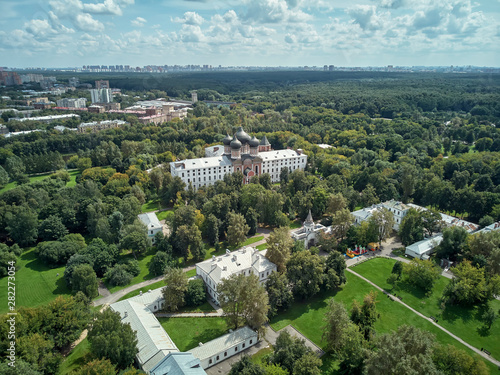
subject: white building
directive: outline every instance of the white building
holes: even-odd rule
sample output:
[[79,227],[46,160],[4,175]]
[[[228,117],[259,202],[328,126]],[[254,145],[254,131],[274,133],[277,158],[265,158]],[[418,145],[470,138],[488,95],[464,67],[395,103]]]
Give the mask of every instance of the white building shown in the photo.
[[232,138],[228,135],[223,139],[224,149],[222,156],[183,160],[169,163],[172,176],[180,177],[186,185],[192,184],[193,188],[214,184],[216,181],[223,180],[224,176],[240,170],[244,175],[244,183],[248,183],[253,176],[269,173],[273,182],[279,182],[281,169],[286,167],[292,172],[298,169],[304,169],[307,163],[307,155],[303,154],[302,150],[284,150],[274,151],[265,136],[259,141],[254,135],[253,139],[240,127]]
[[91,89],[90,91],[92,104],[97,103],[109,103],[113,102],[112,90],[108,88],[103,88],[101,89]]
[[147,235],[151,242],[154,243],[154,237],[156,233],[161,232],[163,227],[161,223],[159,221],[155,213],[153,212],[148,212],[150,213],[146,213],[140,214],[138,216],[139,220],[147,227]]
[[330,234],[332,229],[331,227],[326,227],[321,224],[315,224],[312,217],[311,211],[309,209],[309,213],[304,223],[303,227],[300,228],[291,232],[291,237],[296,241],[303,241],[304,245],[306,249],[312,246],[316,245],[317,241],[320,239],[321,233]]
[[202,367],[199,359],[194,357],[191,353],[187,352],[178,352],[180,353],[171,352],[159,363],[150,371],[149,375],[206,375],[206,373]]
[[77,108],[85,108],[86,106],[86,98],[65,98],[57,100],[56,101],[58,107]]
[[478,233],[486,233],[488,232],[500,230],[500,221],[498,222],[496,222],[490,225],[485,227],[477,232]]
[[200,359],[203,369],[208,368],[234,355],[236,355],[257,343],[258,339],[257,333],[248,327],[245,326],[211,341],[205,344],[200,343],[199,346],[189,351],[193,356]]
[[439,234],[432,237],[424,239],[406,247],[405,254],[410,256],[414,258],[424,259],[425,260],[429,259],[429,255],[433,252],[433,249],[441,243],[443,239],[442,235]]
[[220,282],[234,274],[242,274],[248,276],[252,273],[257,276],[261,283],[265,283],[271,273],[277,271],[277,266],[266,258],[263,253],[254,248],[248,247],[243,248],[232,252],[227,251],[225,255],[218,256],[211,259],[196,264],[196,272],[198,276],[202,278],[206,285],[209,296],[219,305],[219,295],[217,289]]

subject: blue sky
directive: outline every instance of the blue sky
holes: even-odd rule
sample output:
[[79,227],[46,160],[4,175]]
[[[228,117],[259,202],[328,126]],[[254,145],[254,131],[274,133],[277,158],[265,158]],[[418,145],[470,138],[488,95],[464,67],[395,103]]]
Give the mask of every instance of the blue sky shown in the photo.
[[132,66],[186,64],[283,66],[316,65],[332,64],[338,66],[429,65],[459,65],[500,66],[500,0],[246,0],[1,0],[0,25],[0,66],[19,67],[52,67],[123,64]]

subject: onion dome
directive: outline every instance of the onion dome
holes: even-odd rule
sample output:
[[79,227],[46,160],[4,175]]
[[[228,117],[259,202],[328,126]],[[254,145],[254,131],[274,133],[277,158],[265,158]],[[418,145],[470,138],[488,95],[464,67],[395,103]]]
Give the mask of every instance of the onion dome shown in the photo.
[[235,135],[236,135],[237,139],[243,144],[247,143],[250,141],[251,137],[244,131],[242,127],[239,127]]
[[258,147],[260,141],[254,136],[249,142],[250,147]]
[[225,138],[223,140],[223,144],[226,145],[230,145],[230,144],[232,140],[232,138],[228,133]]
[[231,148],[234,149],[240,149],[242,147],[242,143],[237,139],[236,135],[235,135],[230,143]]

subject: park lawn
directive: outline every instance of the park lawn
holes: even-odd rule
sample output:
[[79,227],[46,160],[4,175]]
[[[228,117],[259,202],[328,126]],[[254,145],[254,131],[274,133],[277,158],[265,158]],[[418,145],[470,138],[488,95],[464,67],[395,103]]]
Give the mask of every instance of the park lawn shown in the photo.
[[301,221],[297,219],[297,220],[292,221],[290,224],[289,228],[292,229],[297,229],[302,227],[302,225]]
[[[68,181],[66,185],[67,187],[71,187],[76,185],[76,177],[81,174],[81,172],[77,170],[68,170],[68,172],[70,176],[70,181]],[[46,173],[40,174],[29,177],[30,183],[43,180],[49,177],[54,172],[48,172]],[[7,191],[12,189],[18,186],[16,182],[10,182],[1,189],[0,190],[0,194]]]
[[205,317],[201,318],[158,318],[162,326],[168,334],[180,351],[183,352],[197,347],[200,342],[205,343],[221,336],[228,332],[229,328],[224,318],[220,317]]
[[[328,291],[304,301],[296,301],[288,311],[281,313],[270,321],[272,327],[276,330],[281,329],[290,324],[323,349],[327,348],[326,343],[322,338],[324,324],[323,320],[327,309],[329,299],[334,298],[337,302],[342,302],[349,312],[354,299],[361,303],[364,296],[374,289],[371,285],[354,275],[346,272],[347,282],[343,289],[336,291]],[[377,299],[377,307],[380,317],[374,325],[375,331],[379,334],[388,333],[405,324],[429,331],[435,335],[438,342],[442,344],[452,344],[461,349],[465,350],[472,355],[472,351],[427,321],[412,312],[400,304],[386,297],[379,291]],[[491,370],[496,368],[489,362],[485,362]]]
[[141,211],[144,213],[159,210],[160,208],[160,203],[161,202],[157,201],[150,200],[141,206]]
[[[72,293],[68,288],[64,279],[64,271],[65,267],[51,268],[36,258],[35,251],[33,247],[22,254],[18,260],[20,267],[15,276],[16,296],[16,307],[33,307],[49,303],[59,295],[69,295]],[[0,280],[0,301],[7,301],[7,276]],[[7,302],[0,304],[0,314],[6,313],[8,308]]]
[[[484,330],[481,316],[484,314],[485,306],[462,307],[457,305],[447,306],[443,311],[440,306],[440,300],[444,289],[450,280],[441,276],[434,286],[432,293],[428,298],[418,289],[406,284],[402,284],[394,290],[386,280],[390,274],[396,260],[384,258],[375,258],[358,265],[353,268],[354,271],[365,277],[384,289],[388,290],[393,294],[403,297],[403,301],[416,310],[428,317],[433,316],[438,319],[438,324],[442,326],[476,348],[484,348],[491,352],[493,357],[500,359],[500,346],[498,338],[500,337],[500,322],[496,321],[489,331]],[[489,306],[495,311],[499,311],[500,307],[500,301],[495,299],[489,302]]]
[[165,220],[165,219],[169,217],[174,216],[174,211],[173,209],[169,209],[169,210],[160,211],[155,213],[159,221]]
[[267,249],[267,242],[266,244],[262,244],[257,246],[256,248],[260,251]]
[[180,308],[179,308],[178,312],[213,312],[215,311],[208,301],[205,301],[204,303],[198,306],[184,306]]
[[[153,248],[151,248],[146,254],[138,256],[138,260],[140,268],[140,272],[139,275],[134,277],[129,284],[122,286],[111,286],[105,281],[106,286],[111,293],[118,291],[125,288],[153,278],[155,276],[150,273],[148,268],[151,260],[157,251]],[[127,253],[122,253],[120,260],[125,262],[128,260],[133,260],[134,258],[133,254],[131,252]]]
[[83,341],[78,344],[64,360],[59,368],[58,375],[65,375],[70,373],[80,367],[86,364],[90,359],[90,355],[91,355],[87,338],[86,337]]

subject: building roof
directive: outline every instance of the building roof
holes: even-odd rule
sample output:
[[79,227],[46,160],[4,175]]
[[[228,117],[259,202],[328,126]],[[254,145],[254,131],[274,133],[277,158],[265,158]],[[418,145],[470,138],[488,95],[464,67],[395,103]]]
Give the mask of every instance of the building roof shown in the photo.
[[141,222],[147,226],[148,230],[156,229],[158,228],[162,228],[162,226],[154,212],[151,212],[147,213],[139,214],[138,217]]
[[223,143],[225,145],[229,145],[231,143],[232,139],[232,138],[228,133],[225,138],[224,136]]
[[373,213],[375,211],[379,209],[380,208],[380,204],[376,204],[378,205],[373,205],[369,207],[366,207],[356,211],[350,213],[355,217],[357,218],[361,221],[367,220]]
[[128,299],[112,304],[110,307],[115,311],[119,312],[122,317],[122,322],[129,323],[132,329],[136,331],[138,343],[137,346],[139,351],[137,355],[137,359],[143,370],[147,372],[157,364],[162,358],[171,352],[178,352],[179,350],[163,328],[160,323],[151,311],[144,304]]
[[188,159],[180,161],[172,162],[170,164],[171,168],[177,170],[191,170],[211,167],[228,166],[232,165],[231,159],[224,155],[221,156],[204,158]]
[[417,242],[413,244],[406,247],[406,250],[412,252],[421,256],[431,250],[437,246],[442,242],[443,238],[441,234],[434,236]]
[[266,136],[264,135],[260,142],[260,145],[266,146],[270,145],[270,144]]
[[301,156],[297,151],[289,149],[284,149],[284,150],[260,152],[259,155],[263,160],[263,161],[278,160],[279,160],[292,157],[296,157]]
[[382,203],[383,206],[387,208],[398,209],[396,210],[404,211],[410,208],[409,205],[407,205],[399,201],[393,199],[389,201],[387,201]]
[[189,351],[191,353],[202,361],[220,353],[241,343],[252,337],[257,337],[257,333],[250,329],[250,328],[246,326],[241,328],[240,328],[233,332],[231,332],[204,344],[193,349]]
[[311,210],[310,209],[307,217],[304,223],[304,225],[309,224],[309,225],[314,224],[314,222],[312,216]]
[[202,367],[199,359],[194,357],[191,353],[186,352],[184,353],[170,353],[159,363],[150,371],[150,375],[206,375],[206,373]]
[[483,228],[476,233],[484,233],[493,231],[500,230],[500,221],[492,224]]
[[163,287],[161,287],[156,289],[152,290],[151,289],[131,298],[127,299],[129,301],[141,304],[149,308],[153,311],[152,307],[159,304],[163,299],[163,295],[162,291]]
[[243,271],[252,268],[259,273],[276,268],[275,264],[270,261],[262,254],[254,248],[248,247],[243,248],[232,252],[227,252],[225,255],[214,257],[213,258],[196,264],[197,268],[198,267],[208,274],[217,285],[222,279],[227,278],[232,275]]

